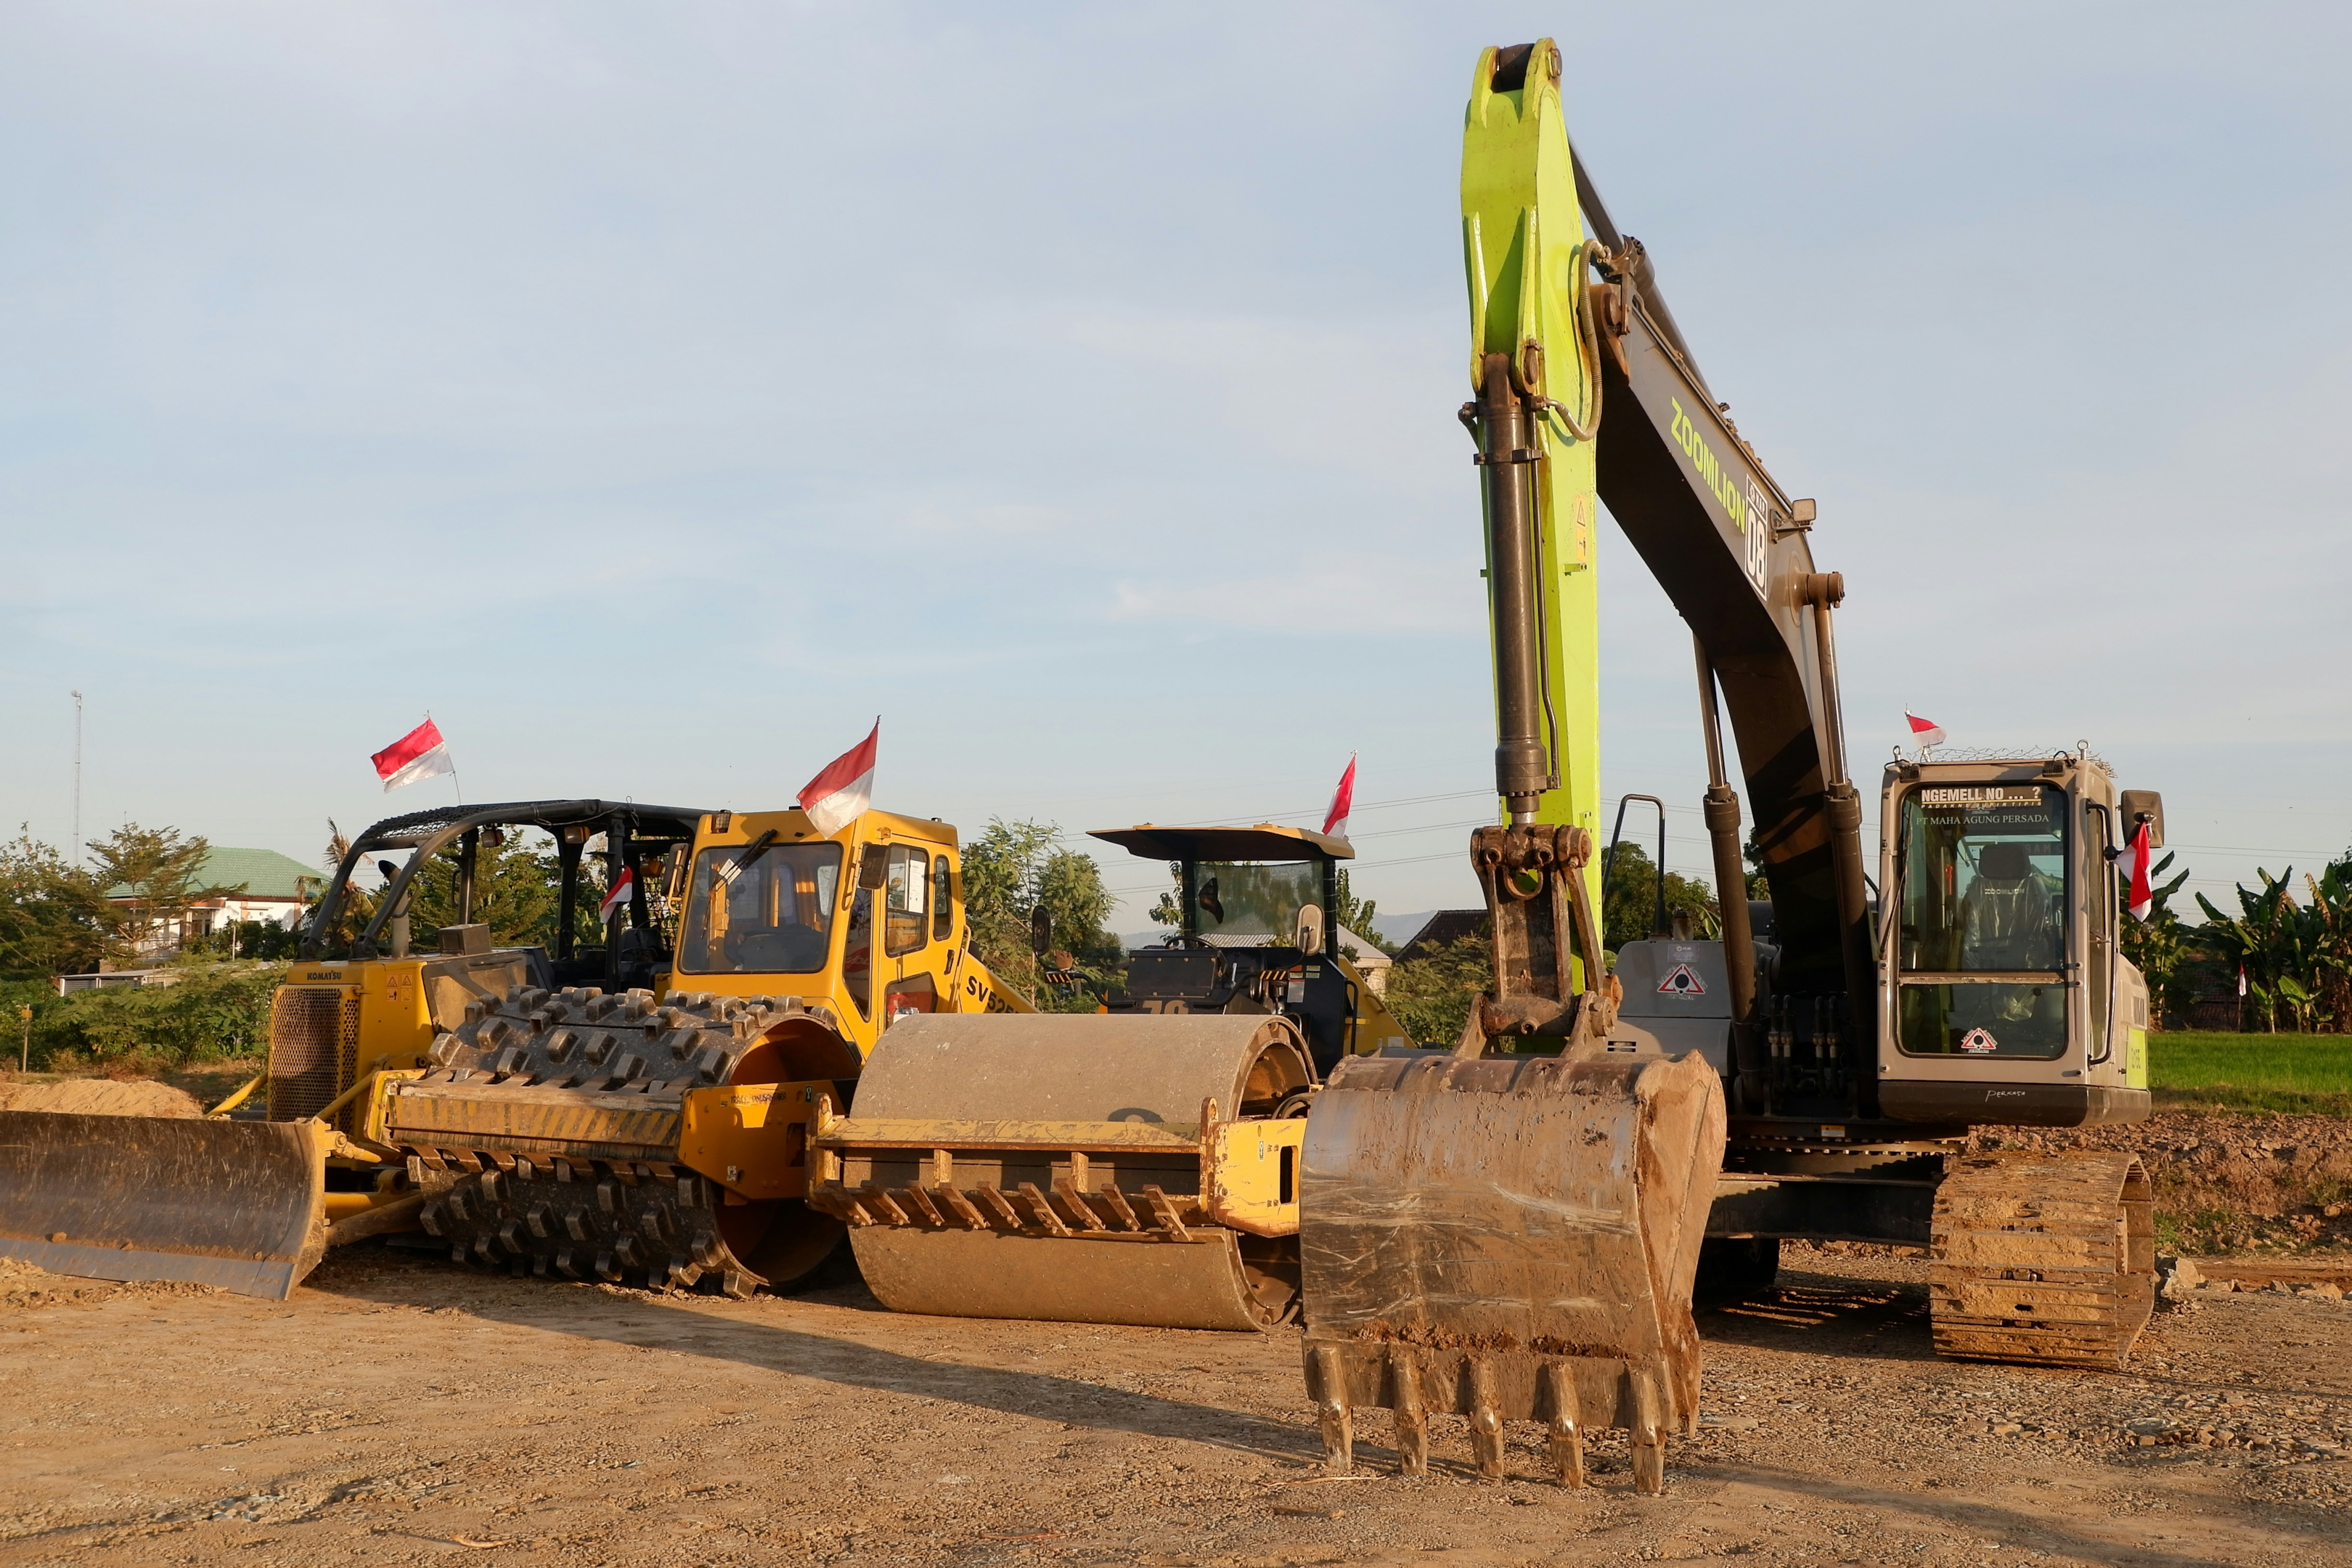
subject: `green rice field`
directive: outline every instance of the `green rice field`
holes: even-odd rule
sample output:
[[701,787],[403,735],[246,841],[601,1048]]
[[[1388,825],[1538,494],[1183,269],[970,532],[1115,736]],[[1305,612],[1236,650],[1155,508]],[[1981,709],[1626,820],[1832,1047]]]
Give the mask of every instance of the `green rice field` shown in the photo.
[[2209,1105],[2239,1110],[2352,1115],[2352,1035],[2241,1034],[2183,1031],[2149,1035],[2150,1085],[2160,1106]]

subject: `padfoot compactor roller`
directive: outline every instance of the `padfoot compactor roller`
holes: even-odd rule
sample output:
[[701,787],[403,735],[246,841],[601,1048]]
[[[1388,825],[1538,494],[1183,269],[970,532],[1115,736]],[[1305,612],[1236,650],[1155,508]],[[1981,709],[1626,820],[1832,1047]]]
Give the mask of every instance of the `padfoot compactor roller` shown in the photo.
[[[809,1129],[824,1109],[845,1103],[866,1053],[891,1020],[938,1012],[1025,1010],[968,950],[955,832],[939,822],[870,811],[827,836],[799,812],[711,813],[589,800],[486,806],[394,817],[364,833],[338,868],[273,1006],[269,1067],[221,1111],[263,1090],[263,1115],[195,1121],[0,1112],[0,1250],[62,1271],[121,1279],[180,1278],[282,1299],[332,1244],[404,1231],[457,1259],[525,1273],[742,1292],[804,1277],[839,1241],[840,1222],[806,1204]],[[553,943],[499,945],[473,917],[480,851],[527,827],[549,834],[557,851],[559,921]],[[614,900],[601,947],[574,942],[583,857],[600,843]],[[406,849],[355,937],[336,941],[357,899],[351,879],[371,857]],[[432,933],[438,952],[412,951],[413,911],[429,881],[457,917]]]

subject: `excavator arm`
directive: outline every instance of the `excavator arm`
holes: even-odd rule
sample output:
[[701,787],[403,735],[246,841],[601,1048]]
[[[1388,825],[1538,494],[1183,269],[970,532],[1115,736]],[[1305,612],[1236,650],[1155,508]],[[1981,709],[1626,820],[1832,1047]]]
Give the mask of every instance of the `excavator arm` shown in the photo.
[[[1738,807],[1727,758],[1736,755],[1772,899],[1786,987],[1841,1000],[1850,1051],[1858,1051],[1874,994],[1857,797],[1845,771],[1830,613],[1843,595],[1842,579],[1815,570],[1808,542],[1813,506],[1787,497],[1730,422],[1675,322],[1644,247],[1618,230],[1565,132],[1559,93],[1562,56],[1551,40],[1491,50],[1480,65],[1466,114],[1463,181],[1465,265],[1470,286],[1472,401],[1462,408],[1482,476],[1497,716],[1496,792],[1514,827],[1565,823],[1592,833],[1600,797],[1597,616],[1592,531],[1596,500],[1606,506],[1694,633],[1711,778],[1706,814],[1723,908],[1732,1016],[1748,1019],[1757,990]],[[1567,1004],[1545,976],[1571,939],[1525,897],[1490,901],[1498,949],[1497,1020],[1524,1018],[1515,988],[1540,1011]],[[1584,855],[1586,896],[1597,905],[1600,857]],[[1719,709],[1729,710],[1735,752],[1725,749]],[[1744,1057],[1759,1048],[1743,1029]]]

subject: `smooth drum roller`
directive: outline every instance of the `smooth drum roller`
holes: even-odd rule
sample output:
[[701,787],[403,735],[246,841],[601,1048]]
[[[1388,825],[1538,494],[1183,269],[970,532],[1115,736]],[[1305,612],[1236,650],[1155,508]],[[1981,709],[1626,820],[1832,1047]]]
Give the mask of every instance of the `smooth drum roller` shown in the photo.
[[1304,1150],[1302,1246],[1309,1393],[1321,1409],[1328,1464],[1342,1474],[1349,1468],[1352,1407],[1375,1405],[1393,1411],[1407,1473],[1425,1471],[1428,1412],[1468,1415],[1481,1471],[1501,1474],[1504,1419],[1545,1420],[1560,1480],[1581,1485],[1583,1428],[1616,1426],[1633,1433],[1637,1486],[1654,1492],[1663,1483],[1663,1433],[1696,1422],[1700,1348],[1689,1304],[1710,1198],[1725,1146],[1725,1112],[1717,1075],[1695,1052],[1675,1059],[1657,1056],[1356,1058],[1342,1064],[1316,1100]]
[[810,1202],[847,1221],[859,1269],[875,1295],[892,1310],[920,1313],[1234,1330],[1261,1329],[1286,1320],[1297,1302],[1297,1151],[1306,1126],[1296,1114],[1312,1080],[1307,1054],[1295,1027],[1282,1016],[1039,1015],[916,1015],[894,1023],[872,1053],[856,1086],[854,1117],[820,1121]]

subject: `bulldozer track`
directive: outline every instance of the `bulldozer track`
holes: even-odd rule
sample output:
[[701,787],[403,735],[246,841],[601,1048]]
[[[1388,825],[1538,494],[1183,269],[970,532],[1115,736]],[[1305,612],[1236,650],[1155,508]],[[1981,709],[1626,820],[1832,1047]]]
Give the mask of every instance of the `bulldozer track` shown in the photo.
[[1955,1157],[1935,1197],[1929,1270],[1932,1331],[1937,1353],[1951,1358],[2112,1369],[2123,1362],[2152,1312],[2154,1303],[2152,1189],[2137,1157],[2120,1153],[1997,1152]]
[[[759,1250],[778,1225],[835,1224],[796,1203],[737,1204],[714,1182],[673,1163],[686,1092],[728,1084],[774,1025],[805,1014],[793,999],[676,994],[657,1004],[651,991],[545,990],[517,986],[496,1007],[470,1004],[465,1023],[434,1043],[434,1068],[392,1101],[385,1138],[408,1157],[410,1179],[431,1193],[418,1222],[458,1262],[545,1277],[625,1281],[655,1289],[708,1288],[739,1298],[808,1271],[771,1262],[764,1272],[737,1250]],[[807,1247],[779,1251],[800,1259]]]

